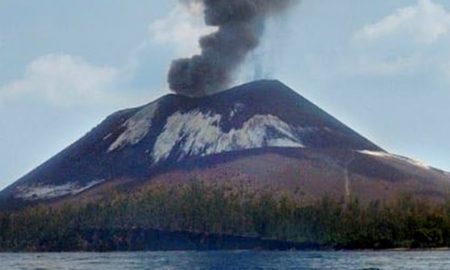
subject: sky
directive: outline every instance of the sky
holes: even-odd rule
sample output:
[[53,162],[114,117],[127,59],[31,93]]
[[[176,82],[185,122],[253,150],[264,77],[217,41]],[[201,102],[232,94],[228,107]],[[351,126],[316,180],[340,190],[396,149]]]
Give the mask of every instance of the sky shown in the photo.
[[[198,53],[197,38],[216,29],[204,27],[200,9],[187,9],[174,0],[135,0],[131,1],[111,0],[42,0],[38,1],[18,0],[0,0],[0,189],[7,186],[87,133],[107,116],[117,110],[142,105],[168,93],[166,74],[173,59]],[[280,80],[358,132],[390,152],[407,156],[439,168],[450,171],[450,41],[450,0],[399,0],[393,1],[351,0],[330,1],[324,0],[303,0],[300,5],[292,8],[282,16],[271,18],[268,22],[261,47],[250,55],[243,66],[235,75],[235,84],[263,78]]]

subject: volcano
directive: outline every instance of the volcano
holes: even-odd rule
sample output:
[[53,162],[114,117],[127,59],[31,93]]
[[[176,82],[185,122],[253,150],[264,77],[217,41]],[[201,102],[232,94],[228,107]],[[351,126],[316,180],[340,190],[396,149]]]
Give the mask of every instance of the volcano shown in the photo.
[[8,187],[0,193],[3,208],[18,208],[31,204],[52,202],[93,196],[112,186],[121,186],[131,189],[155,183],[164,184],[176,184],[195,179],[216,182],[243,183],[258,191],[268,191],[288,193],[305,200],[313,200],[326,195],[336,198],[354,196],[366,200],[380,200],[392,198],[403,192],[435,200],[444,200],[450,189],[450,174],[408,158],[389,153],[357,133],[298,94],[278,81],[256,81],[210,96],[194,98],[170,94],[144,106],[114,113],[82,138]]

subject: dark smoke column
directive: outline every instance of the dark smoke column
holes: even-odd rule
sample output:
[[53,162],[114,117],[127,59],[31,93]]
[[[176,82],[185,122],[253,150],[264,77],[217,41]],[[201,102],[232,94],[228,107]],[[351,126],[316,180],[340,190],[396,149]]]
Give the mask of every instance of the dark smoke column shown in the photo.
[[264,29],[265,19],[269,16],[281,12],[299,0],[179,0],[184,3],[195,2],[201,2],[204,6],[205,24],[219,27],[216,33],[200,38],[201,55],[196,55],[191,58],[186,58],[173,61],[168,76],[168,82],[171,89],[176,93],[189,96],[202,96],[225,89],[230,82],[233,71],[244,61],[247,54],[258,46]]

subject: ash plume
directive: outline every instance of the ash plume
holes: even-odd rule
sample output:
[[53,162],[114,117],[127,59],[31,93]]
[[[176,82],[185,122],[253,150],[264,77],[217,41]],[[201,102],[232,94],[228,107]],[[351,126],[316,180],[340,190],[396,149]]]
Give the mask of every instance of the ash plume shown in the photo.
[[234,71],[245,59],[248,53],[258,47],[264,28],[266,18],[281,12],[300,0],[179,0],[185,5],[202,3],[204,10],[204,17],[206,25],[218,27],[217,31],[200,39],[199,43],[201,50],[201,54],[188,58],[179,59],[172,62],[168,76],[168,82],[171,89],[176,93],[188,96],[204,96],[222,90],[228,86]]

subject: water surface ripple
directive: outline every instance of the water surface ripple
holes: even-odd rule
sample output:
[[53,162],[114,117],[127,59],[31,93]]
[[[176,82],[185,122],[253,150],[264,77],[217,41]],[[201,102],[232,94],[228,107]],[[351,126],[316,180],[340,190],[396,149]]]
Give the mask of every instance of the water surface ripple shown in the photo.
[[332,269],[353,269],[357,270],[368,269],[406,269],[450,269],[450,251],[420,251],[408,252],[392,251],[374,252],[370,251],[352,252],[304,252],[298,251],[286,252],[252,251],[214,251],[208,252],[180,251],[178,252],[135,252],[103,253],[0,253],[0,270],[44,270],[48,269],[77,270],[94,269],[98,270],[159,269],[250,269]]

